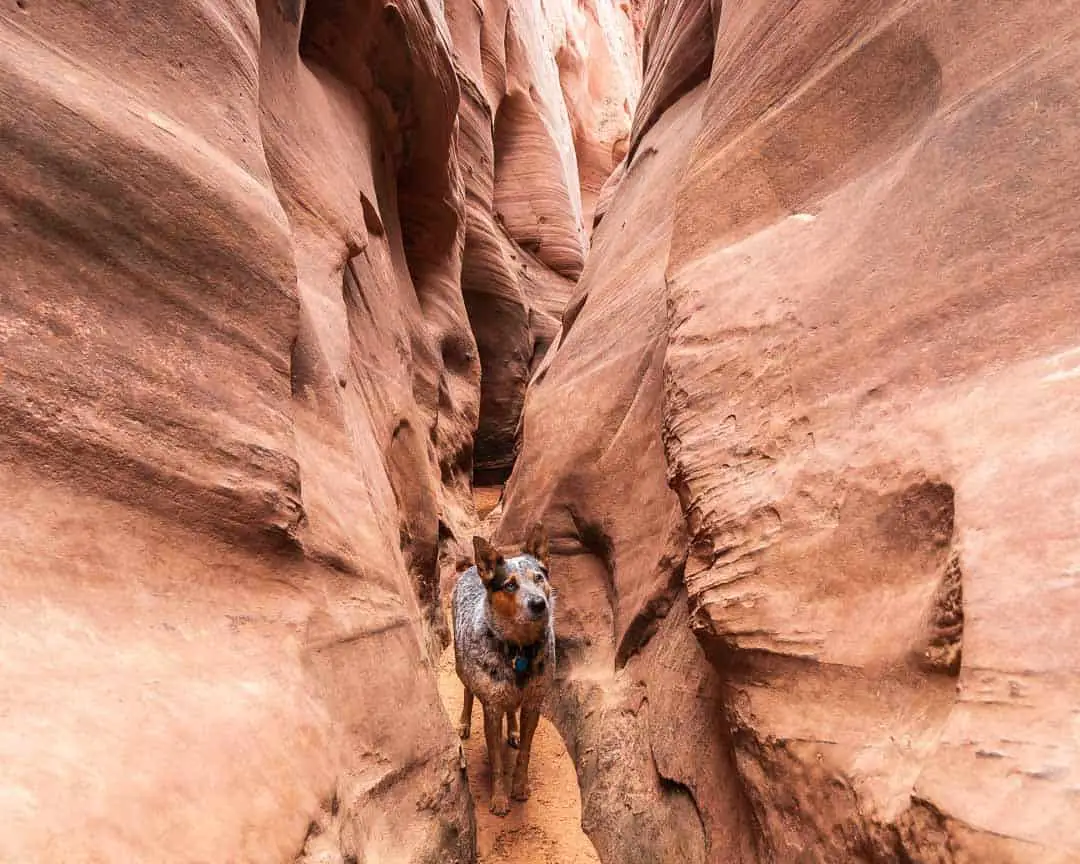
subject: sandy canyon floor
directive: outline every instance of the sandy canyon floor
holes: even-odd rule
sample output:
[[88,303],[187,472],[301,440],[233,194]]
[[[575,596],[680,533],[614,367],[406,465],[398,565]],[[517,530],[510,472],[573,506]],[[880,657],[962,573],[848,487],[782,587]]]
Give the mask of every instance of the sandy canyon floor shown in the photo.
[[[479,864],[599,864],[596,852],[580,826],[580,793],[573,764],[556,729],[545,717],[541,719],[534,741],[530,773],[530,799],[525,803],[514,802],[510,814],[502,818],[492,815],[488,809],[490,797],[490,767],[484,742],[482,708],[477,700],[474,705],[473,736],[463,742],[470,790],[476,805]],[[439,666],[439,690],[445,707],[455,727],[462,707],[463,690],[455,671],[452,645],[443,653]],[[485,516],[496,506],[501,489],[476,489],[475,499],[481,516]],[[512,750],[507,763],[508,771],[512,771],[515,757]]]

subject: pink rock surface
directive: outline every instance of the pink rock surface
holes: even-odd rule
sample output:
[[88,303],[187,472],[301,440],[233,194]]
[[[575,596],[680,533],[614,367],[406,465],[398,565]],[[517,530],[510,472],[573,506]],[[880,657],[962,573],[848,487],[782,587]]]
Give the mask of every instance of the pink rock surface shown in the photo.
[[[471,801],[458,768],[458,747],[436,692],[432,659],[447,637],[440,607],[440,572],[453,562],[476,522],[470,488],[484,368],[486,416],[511,457],[525,380],[552,335],[587,246],[574,137],[551,37],[569,26],[537,3],[450,4],[279,0],[96,4],[19,0],[0,9],[0,245],[5,264],[0,309],[0,710],[0,861],[142,861],[455,862],[476,856]],[[583,116],[621,80],[610,76],[574,97]],[[618,134],[609,120],[597,140]]]
[[469,0],[454,0],[447,9],[461,87],[460,121],[468,220],[461,282],[482,366],[481,411],[475,449],[477,482],[502,482],[515,459],[521,409],[528,380],[558,331],[559,317],[584,264],[594,193],[621,157],[630,128],[630,113],[640,84],[636,70],[638,50],[629,10],[606,0],[544,4],[534,0],[495,0],[481,7]]
[[[464,213],[453,137],[457,90],[444,27],[430,8],[417,4],[390,21],[373,4],[357,4],[353,20],[335,20],[335,4],[308,5],[238,4],[20,4],[0,13],[0,86],[5,120],[0,205],[5,266],[0,393],[4,661],[0,859],[7,861],[338,861],[368,856],[414,861],[469,861],[473,844],[470,802],[457,768],[457,744],[440,707],[431,664],[439,523],[465,524],[479,372],[456,271]],[[412,58],[399,69],[378,51]],[[352,34],[349,52],[333,41]]]
[[726,729],[717,716],[722,709],[721,680],[709,666],[688,625],[686,599],[681,586],[687,539],[677,496],[668,488],[661,431],[666,328],[664,263],[671,236],[675,186],[667,180],[683,171],[705,93],[701,88],[665,115],[645,136],[641,160],[621,181],[597,233],[577,295],[567,308],[562,335],[529,388],[522,455],[507,488],[499,539],[508,544],[521,537],[533,519],[543,518],[552,534],[558,597],[557,634],[561,645],[559,689],[550,710],[577,763],[583,790],[583,824],[603,861],[753,861],[749,808],[735,781]]
[[[1077,235],[1069,204],[1080,184],[1072,124],[1077,53],[1057,48],[1052,37],[1078,10],[1029,4],[1003,14],[989,5],[958,11],[920,2],[877,15],[855,7],[785,13],[752,4],[725,5],[710,91],[691,170],[683,182],[668,270],[671,317],[665,437],[674,480],[692,525],[694,553],[686,571],[697,627],[742,667],[733,682],[744,698],[735,718],[756,739],[740,755],[752,776],[775,757],[751,753],[781,741],[786,770],[842,777],[829,817],[802,824],[799,841],[826,850],[850,845],[834,833],[842,825],[878,844],[922,848],[927,813],[958,855],[978,860],[1064,860],[1080,854],[1075,785],[1080,766],[1076,735],[1078,590],[1074,569],[1080,481],[1075,473],[1080,392],[1071,373],[1080,300],[1075,288]],[[760,816],[779,854],[789,849],[776,794],[761,795]],[[953,642],[963,661],[950,666],[941,642]],[[701,209],[720,195],[725,207]]]
[[[1080,861],[1077,809],[1078,602],[1080,377],[1076,373],[1078,236],[1072,205],[1078,191],[1075,4],[969,5],[734,2],[656,5],[646,25],[646,72],[627,164],[606,186],[586,270],[524,407],[524,446],[505,493],[504,540],[541,516],[555,527],[566,684],[555,717],[577,750],[585,811],[610,812],[626,788],[633,800],[690,797],[706,833],[686,861]],[[586,824],[604,861],[664,860],[647,819]],[[680,695],[717,674],[715,710],[697,718]],[[613,737],[629,754],[620,761],[588,753]],[[617,718],[636,731],[603,738]],[[700,656],[685,645],[685,627],[695,634]]]

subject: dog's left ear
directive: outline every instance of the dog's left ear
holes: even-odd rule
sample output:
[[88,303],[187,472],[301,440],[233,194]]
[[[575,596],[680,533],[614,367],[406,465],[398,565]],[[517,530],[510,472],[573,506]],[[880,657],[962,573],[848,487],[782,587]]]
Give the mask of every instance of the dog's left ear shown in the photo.
[[547,532],[542,523],[538,522],[531,527],[525,546],[525,553],[539,560],[545,567],[548,565],[549,553],[549,548]]

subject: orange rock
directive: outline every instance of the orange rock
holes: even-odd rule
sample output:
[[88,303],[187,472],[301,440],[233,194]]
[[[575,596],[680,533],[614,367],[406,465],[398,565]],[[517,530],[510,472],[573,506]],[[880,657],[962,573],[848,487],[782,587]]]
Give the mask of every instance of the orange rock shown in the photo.
[[[504,540],[538,517],[552,527],[567,682],[555,718],[577,749],[587,828],[604,860],[663,860],[649,813],[688,801],[680,837],[697,838],[686,861],[1074,861],[1080,853],[1076,801],[1077,610],[1078,411],[1076,259],[1075,52],[1067,38],[1077,4],[949,7],[927,2],[866,4],[656,3],[645,29],[646,73],[626,165],[605,189],[591,251],[558,337],[526,397],[523,452],[505,490]],[[623,802],[638,818],[604,823]]]
[[[586,250],[577,169],[554,53],[540,37],[541,5],[489,6],[482,41],[457,40],[455,9],[419,0],[390,4],[283,0],[86,4],[21,0],[0,10],[0,248],[4,260],[0,331],[0,633],[0,861],[468,861],[475,855],[473,817],[453,735],[436,693],[433,661],[446,638],[438,585],[477,522],[470,494],[483,360],[503,417],[490,416],[495,462],[510,454],[529,366],[549,340]],[[544,227],[531,253],[523,220],[532,204]],[[549,162],[536,178],[520,173],[533,148]],[[507,55],[499,18],[519,29]],[[509,221],[496,229],[496,201],[505,202]],[[505,166],[492,148],[505,136]]]
[[590,0],[580,9],[576,3],[541,4],[535,0],[487,3],[481,16],[472,0],[455,0],[446,7],[461,83],[461,136],[468,217],[462,271],[462,287],[482,366],[480,419],[475,448],[476,481],[483,483],[502,482],[515,459],[521,409],[528,381],[556,335],[562,311],[584,264],[594,193],[619,160],[630,125],[630,111],[639,86],[636,67],[637,50],[631,18],[606,0]]

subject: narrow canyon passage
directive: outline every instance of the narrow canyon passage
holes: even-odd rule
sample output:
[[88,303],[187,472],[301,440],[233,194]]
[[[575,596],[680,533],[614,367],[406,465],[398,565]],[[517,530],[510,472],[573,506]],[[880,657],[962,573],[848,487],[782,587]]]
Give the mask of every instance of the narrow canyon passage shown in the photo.
[[[482,732],[482,714],[480,704],[474,704],[474,734],[463,743],[470,789],[476,808],[478,864],[597,864],[598,860],[595,850],[581,828],[580,795],[573,763],[557,731],[546,718],[542,718],[536,734],[530,766],[533,779],[529,802],[515,804],[507,817],[496,817],[488,812],[486,804],[490,796],[490,766]],[[454,668],[452,645],[444,653],[439,665],[439,690],[448,716],[454,720],[461,715],[462,687]]]
[[[1080,849],[1080,0],[819,0],[0,0],[0,864],[1078,864]],[[538,521],[549,534],[557,667],[531,763],[532,798],[502,819],[489,814],[490,766],[477,722],[463,750],[452,723],[460,703],[445,605],[476,534],[518,550]]]
[[[556,729],[547,718],[541,718],[532,751],[530,797],[526,803],[515,803],[507,817],[497,817],[488,812],[487,803],[490,798],[491,769],[484,739],[481,704],[476,701],[473,713],[473,734],[463,744],[467,775],[476,818],[478,864],[598,864],[596,852],[581,826],[581,801],[574,765]],[[463,695],[462,684],[455,671],[453,644],[444,650],[438,666],[439,692],[449,721],[456,726],[461,713]],[[499,503],[502,487],[478,486],[473,490],[479,521],[478,533],[489,537],[499,516],[493,512]],[[517,751],[508,748],[508,770],[512,770]]]

